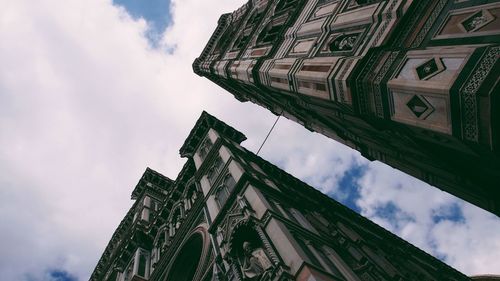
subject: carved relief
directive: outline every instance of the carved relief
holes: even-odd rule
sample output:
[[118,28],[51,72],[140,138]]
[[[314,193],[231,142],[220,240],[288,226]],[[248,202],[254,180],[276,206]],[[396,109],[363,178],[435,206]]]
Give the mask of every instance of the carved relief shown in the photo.
[[417,77],[421,80],[427,80],[436,75],[442,72],[446,69],[442,62],[440,58],[433,58],[429,60],[428,60],[421,64],[416,67],[415,68],[415,72]]
[[361,33],[353,33],[351,34],[343,34],[334,38],[329,44],[328,47],[331,52],[347,51],[351,51],[354,47],[360,34]]
[[422,119],[426,119],[435,110],[433,106],[422,96],[414,95],[409,101],[406,105],[407,105],[410,110],[414,113],[416,117]]
[[420,127],[447,134],[451,134],[451,121],[449,107],[449,102],[446,95],[409,91],[408,92],[398,90],[391,92],[391,97],[393,104],[393,112],[391,119],[397,122],[403,123],[414,126]]
[[223,258],[229,261],[236,275],[242,276],[241,280],[271,280],[279,267],[276,260],[276,256],[271,247],[265,235],[259,227],[251,219],[246,219],[233,226],[229,239],[228,254]]
[[249,217],[253,210],[250,206],[247,200],[242,196],[238,196],[237,202],[227,213],[224,220],[220,224],[217,229],[217,237],[220,243],[224,243],[228,241],[231,230],[237,225],[239,224]]
[[433,39],[443,39],[470,36],[475,36],[499,34],[500,32],[500,6],[498,3],[492,4],[458,10],[450,12],[446,19]]
[[251,242],[245,241],[242,245],[243,251],[243,255],[241,258],[242,262],[241,267],[244,277],[254,281],[257,277],[263,278],[270,273],[269,270],[272,266],[272,265],[263,248],[259,247],[255,247]]
[[477,12],[467,18],[459,23],[459,26],[463,31],[468,32],[473,32],[480,29],[485,26],[492,22],[495,18],[489,11],[484,9]]
[[415,81],[416,85],[425,85],[417,82],[424,81],[430,81],[438,83],[444,86],[449,87],[456,77],[458,72],[463,66],[466,60],[467,54],[455,54],[442,54],[430,58],[429,54],[422,56],[408,56],[407,60],[402,65],[401,70],[397,73],[396,80],[408,80]]

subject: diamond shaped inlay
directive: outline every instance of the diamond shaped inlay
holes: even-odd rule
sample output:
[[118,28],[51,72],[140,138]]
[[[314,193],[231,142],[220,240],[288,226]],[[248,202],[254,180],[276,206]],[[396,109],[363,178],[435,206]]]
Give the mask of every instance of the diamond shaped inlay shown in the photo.
[[419,65],[415,68],[415,72],[419,80],[427,80],[445,70],[445,66],[443,64],[440,58],[432,58]]
[[416,95],[414,95],[406,104],[410,110],[414,113],[417,118],[424,119],[428,117],[435,109],[434,108],[424,97]]
[[459,23],[459,27],[464,31],[468,33],[477,31],[495,20],[495,17],[487,10],[481,10],[476,12],[472,15]]

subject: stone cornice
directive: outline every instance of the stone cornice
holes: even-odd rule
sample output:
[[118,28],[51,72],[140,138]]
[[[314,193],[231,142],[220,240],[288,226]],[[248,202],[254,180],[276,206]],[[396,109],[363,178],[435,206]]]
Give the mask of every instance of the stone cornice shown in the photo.
[[192,157],[197,148],[200,143],[204,138],[210,128],[214,129],[216,131],[220,134],[238,143],[240,143],[245,140],[246,140],[246,136],[237,130],[204,111],[203,111],[201,115],[197,121],[183,145],[180,149],[180,155],[183,157]]
[[145,189],[151,190],[162,193],[168,190],[172,186],[173,180],[159,173],[148,167],[137,184],[135,188],[132,193],[131,198],[134,200],[140,197]]

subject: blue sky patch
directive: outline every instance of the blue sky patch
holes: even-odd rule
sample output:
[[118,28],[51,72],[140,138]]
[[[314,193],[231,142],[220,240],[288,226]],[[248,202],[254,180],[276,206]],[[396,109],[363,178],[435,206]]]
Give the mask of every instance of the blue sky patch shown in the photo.
[[54,270],[50,271],[50,276],[52,279],[52,281],[78,281],[78,279],[74,276],[67,272],[63,270]]
[[49,270],[44,273],[45,277],[35,277],[31,275],[27,275],[25,279],[27,281],[39,281],[43,280],[58,281],[79,281],[79,279],[75,276],[71,274],[64,270],[56,269],[53,269]]
[[400,208],[393,202],[390,201],[385,204],[377,207],[375,211],[376,216],[385,219],[396,229],[401,229],[405,225],[410,222],[414,222],[415,218],[411,215],[404,211]]
[[339,185],[337,191],[339,195],[331,193],[327,195],[331,197],[342,203],[358,213],[361,213],[361,210],[356,203],[356,202],[361,196],[359,192],[359,187],[357,183],[358,179],[363,176],[367,169],[367,165],[357,166],[357,165],[350,168],[344,175],[337,185]]
[[146,35],[147,38],[153,47],[157,47],[162,34],[169,25],[172,24],[172,19],[170,11],[170,0],[113,0],[113,4],[124,7],[131,16],[135,19],[142,18],[148,22],[149,29]]
[[434,210],[432,214],[432,218],[434,223],[438,223],[445,220],[449,220],[450,221],[463,223],[466,221],[465,220],[464,216],[460,207],[457,203],[453,203],[453,204],[448,205],[441,208],[437,210]]

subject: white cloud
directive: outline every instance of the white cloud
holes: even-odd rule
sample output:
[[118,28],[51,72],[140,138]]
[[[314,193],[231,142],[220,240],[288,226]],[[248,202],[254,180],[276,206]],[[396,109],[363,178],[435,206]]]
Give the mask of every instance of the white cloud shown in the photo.
[[[500,257],[500,220],[493,215],[468,203],[463,201],[389,167],[379,162],[374,162],[369,165],[369,169],[359,181],[361,197],[357,203],[362,210],[362,214],[373,220],[380,225],[429,253],[439,257],[443,257],[445,262],[468,275],[492,273],[500,273],[499,261]],[[379,212],[389,205],[394,205],[395,209],[388,214]]]
[[[47,269],[57,268],[65,269],[83,280],[87,279],[114,230],[130,206],[129,194],[147,165],[174,179],[184,161],[178,157],[178,150],[203,109],[233,125],[248,136],[245,146],[256,151],[274,121],[274,116],[256,105],[240,103],[213,83],[192,73],[191,63],[200,53],[215,28],[220,14],[237,8],[246,1],[218,0],[216,5],[206,0],[173,0],[173,24],[164,37],[167,46],[177,46],[173,55],[151,49],[144,35],[147,30],[146,22],[133,20],[123,8],[113,6],[110,0],[44,0],[38,1],[18,0],[4,2],[0,11],[0,141],[0,219],[2,226],[0,233],[0,280],[24,280],[27,274],[45,281]],[[430,200],[411,188],[405,191],[381,184],[386,180],[408,183],[408,177],[396,176],[376,165],[361,180],[363,188],[360,204],[366,214],[381,221],[372,210],[380,202],[398,201],[398,206],[409,204],[409,213],[417,218],[418,225],[404,224],[399,230],[406,238],[428,247],[428,237],[435,237],[436,251],[456,258],[452,263],[471,272],[492,270],[488,258],[493,259],[495,254],[481,254],[482,250],[494,244],[495,238],[474,243],[480,237],[474,229],[494,225],[487,230],[494,238],[499,221],[472,207],[464,207],[467,228],[443,224],[433,227],[428,217],[430,211],[418,210],[413,198],[420,198],[422,208],[432,209],[435,204],[446,204],[454,199],[444,194]],[[263,156],[327,192],[338,191],[338,183],[345,172],[354,166],[367,164],[357,153],[282,118],[262,152]],[[477,262],[469,263],[460,254],[452,255],[456,244],[440,237],[450,229],[461,229],[465,238],[460,245],[464,251],[473,252]],[[422,222],[426,230],[421,232]]]
[[[339,182],[348,170],[354,167],[367,164],[368,160],[364,159],[358,152],[350,149],[345,146],[322,135],[307,131],[300,125],[281,117],[276,127],[261,152],[263,157],[271,162],[276,163],[283,169],[313,186],[319,188],[322,192],[330,194],[335,192],[338,196],[342,197],[338,188]],[[265,135],[260,138],[263,140]]]
[[60,267],[75,273],[82,280],[87,278],[111,235],[130,205],[129,195],[145,168],[149,166],[172,177],[176,175],[184,161],[178,157],[178,150],[205,105],[212,111],[221,111],[232,102],[244,113],[250,110],[226,95],[218,95],[222,90],[192,73],[191,62],[202,49],[210,30],[215,28],[221,8],[231,10],[239,4],[221,1],[216,7],[207,7],[192,16],[205,17],[211,24],[185,26],[184,37],[190,38],[189,30],[205,29],[204,38],[188,42],[174,34],[168,39],[184,49],[197,49],[172,56],[149,48],[147,40],[143,36],[146,29],[145,21],[133,21],[123,9],[112,6],[110,1],[58,1],[54,0],[34,1],[19,1],[4,3],[0,13],[0,60],[2,64],[0,71],[0,158],[1,208],[0,219],[3,223],[0,242],[4,254],[0,258],[0,280],[23,280],[29,272],[33,277],[44,276],[48,268]]

